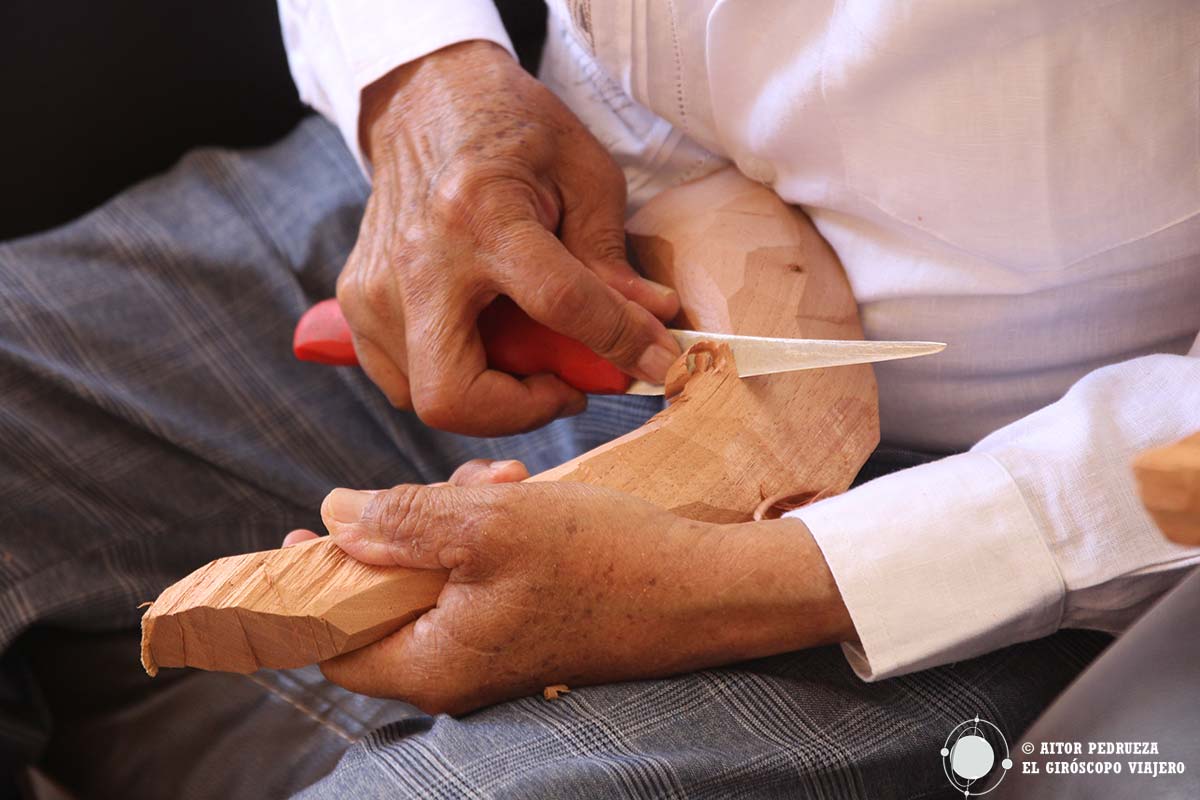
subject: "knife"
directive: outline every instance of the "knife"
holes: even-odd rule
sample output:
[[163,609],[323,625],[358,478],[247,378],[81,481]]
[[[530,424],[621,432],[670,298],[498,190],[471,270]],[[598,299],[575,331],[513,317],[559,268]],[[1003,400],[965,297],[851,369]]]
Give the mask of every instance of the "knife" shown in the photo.
[[[509,298],[501,296],[481,312],[477,322],[490,368],[520,376],[551,372],[568,384],[585,393],[610,394],[662,395],[665,387],[632,378],[582,344],[533,320]],[[731,346],[740,377],[895,360],[933,354],[945,349],[945,343],[912,341],[868,341],[772,338],[678,330],[669,330],[683,350],[700,341],[722,342]],[[335,298],[317,303],[302,316],[296,327],[293,342],[294,355],[301,360],[336,366],[358,365],[350,329]]]

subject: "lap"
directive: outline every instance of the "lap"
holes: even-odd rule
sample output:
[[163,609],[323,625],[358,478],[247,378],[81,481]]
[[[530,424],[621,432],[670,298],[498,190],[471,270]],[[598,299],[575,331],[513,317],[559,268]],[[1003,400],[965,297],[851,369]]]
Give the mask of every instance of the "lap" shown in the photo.
[[6,671],[21,670],[13,642],[27,630],[48,627],[99,635],[137,629],[140,603],[154,598],[166,585],[215,557],[276,546],[290,527],[320,527],[319,502],[333,486],[375,487],[444,479],[457,464],[472,457],[522,458],[537,472],[635,427],[657,408],[646,398],[602,398],[583,415],[522,436],[485,440],[431,431],[409,414],[396,411],[359,371],[297,363],[290,351],[291,328],[306,307],[333,293],[336,276],[354,241],[368,188],[332,125],[311,117],[279,144],[256,152],[197,151],[163,176],[135,187],[70,225],[42,235],[0,244],[0,589],[0,643]]
[[391,408],[358,371],[299,364],[290,357],[290,327],[307,305],[329,295],[355,234],[367,188],[331,127],[312,118],[276,147],[250,154],[213,151],[192,155],[166,176],[138,187],[77,222],[49,234],[0,245],[0,548],[0,641],[7,675],[33,670],[54,718],[41,728],[9,724],[0,735],[47,747],[42,763],[86,795],[225,797],[279,796],[310,783],[307,797],[436,796],[582,797],[879,796],[881,786],[901,798],[944,793],[936,752],[948,728],[978,712],[1015,736],[1100,647],[1103,638],[1067,633],[950,667],[870,685],[855,678],[836,649],[814,650],[671,679],[580,689],[555,702],[530,697],[457,719],[428,717],[407,705],[350,695],[323,681],[314,669],[239,676],[177,671],[151,682],[135,664],[137,605],[200,564],[222,555],[274,546],[289,527],[319,527],[316,509],[329,488],[438,480],[470,456],[519,457],[537,471],[639,425],[655,406],[632,398],[604,398],[582,416],[524,436],[484,441],[434,432]]
[[291,328],[307,305],[332,293],[336,274],[353,242],[366,188],[331,126],[312,118],[277,146],[250,155],[214,150],[192,155],[167,176],[141,185],[76,223],[46,235],[0,245],[0,438],[0,503],[5,515],[0,647],[29,623],[32,607],[44,619],[102,625],[133,620],[132,606],[155,595],[165,582],[217,555],[275,546],[289,526],[317,526],[320,499],[334,486],[378,487],[402,482],[442,480],[460,461],[479,456],[523,458],[537,471],[641,423],[654,407],[627,397],[601,400],[582,419],[564,420],[528,435],[485,440],[431,431],[409,414],[393,410],[359,370],[327,368],[295,361],[290,352]]
[[507,703],[462,718],[413,716],[382,727],[351,747],[335,771],[302,794],[304,800],[344,797],[658,798],[663,797],[712,798],[747,797],[901,798],[942,797],[951,791],[942,773],[939,751],[952,728],[977,715],[995,723],[1013,743],[1039,712],[1108,641],[1105,635],[1064,631],[1046,639],[1020,645],[977,659],[873,684],[858,680],[837,648],[816,649],[673,678],[579,689],[551,702],[537,696]]

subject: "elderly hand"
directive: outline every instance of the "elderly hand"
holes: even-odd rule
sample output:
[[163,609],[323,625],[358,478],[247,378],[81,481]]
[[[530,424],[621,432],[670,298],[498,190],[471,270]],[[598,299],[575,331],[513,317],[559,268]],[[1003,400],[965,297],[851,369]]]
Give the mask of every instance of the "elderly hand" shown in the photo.
[[338,281],[338,295],[362,367],[396,407],[411,408],[429,425],[468,434],[494,435],[528,429],[585,408],[585,396],[551,375],[536,375],[521,380],[489,369],[475,323],[478,313],[499,294],[507,295],[536,320],[583,343],[634,376],[660,383],[679,349],[658,319],[670,319],[679,308],[672,290],[639,277],[626,261],[624,239],[625,182],[621,171],[601,145],[553,94],[522,70],[502,47],[479,41],[450,46],[401,67],[370,86],[363,94],[362,144],[374,167],[373,188],[355,247]]
[[830,573],[806,528],[795,519],[721,526],[689,521],[623,493],[575,483],[496,484],[526,476],[518,462],[503,462],[494,470],[478,462],[445,486],[402,485],[384,492],[333,491],[321,511],[335,542],[354,557],[369,563],[451,571],[436,607],[405,628],[376,643],[322,664],[328,679],[356,692],[407,700],[428,712],[460,713],[563,683],[573,686],[668,675],[850,638],[854,631]]

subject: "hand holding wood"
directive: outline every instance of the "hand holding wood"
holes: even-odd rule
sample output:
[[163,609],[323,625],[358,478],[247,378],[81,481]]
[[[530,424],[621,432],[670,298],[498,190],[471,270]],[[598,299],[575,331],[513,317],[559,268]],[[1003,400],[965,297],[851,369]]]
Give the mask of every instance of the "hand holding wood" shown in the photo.
[[321,664],[325,677],[354,692],[405,699],[429,713],[460,713],[559,684],[577,686],[667,675],[852,637],[852,626],[833,580],[807,530],[795,519],[727,526],[687,520],[622,492],[579,483],[544,483],[471,487],[400,486],[384,494],[339,490],[325,510],[332,539],[354,557],[372,563],[452,571],[435,609],[382,640]]
[[400,66],[362,90],[361,139],[372,166],[372,187],[355,246],[339,276],[337,294],[353,335],[353,349],[365,372],[397,408],[410,408],[431,427],[479,436],[509,434],[539,426],[584,405],[585,395],[547,372],[521,379],[490,367],[475,320],[491,297],[509,296],[534,319],[581,343],[635,377],[658,382],[680,350],[656,317],[668,318],[678,309],[674,293],[640,279],[626,260],[622,225],[625,215],[625,179],[612,156],[560,99],[521,68],[502,47],[478,40],[453,44]]
[[[845,491],[878,440],[878,408],[872,369],[865,365],[739,379],[731,357],[718,348],[692,363],[693,371],[675,369],[679,394],[668,408],[631,433],[530,480],[577,482],[616,489],[686,518],[717,523],[747,522],[764,500],[777,497],[808,498]],[[152,674],[159,666],[189,666],[246,672],[261,667],[292,667],[330,658],[396,631],[437,603],[445,573],[361,564],[325,539],[300,547],[219,559],[167,589],[143,616],[143,663]],[[626,227],[646,276],[677,289],[683,309],[676,326],[718,332],[798,338],[862,339],[856,304],[837,258],[800,211],[783,204],[773,192],[729,169],[658,195]]]

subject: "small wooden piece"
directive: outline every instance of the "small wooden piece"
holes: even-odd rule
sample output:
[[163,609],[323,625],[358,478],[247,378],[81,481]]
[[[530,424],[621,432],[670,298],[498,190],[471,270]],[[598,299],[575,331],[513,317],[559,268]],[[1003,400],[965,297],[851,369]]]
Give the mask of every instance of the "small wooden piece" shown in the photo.
[[1142,502],[1156,523],[1170,540],[1186,545],[1200,545],[1200,432],[1173,444],[1146,451],[1135,459],[1133,469]]
[[543,696],[545,700],[550,701],[558,700],[564,694],[569,694],[571,690],[566,684],[557,684],[556,685],[548,686],[543,689]]
[[[673,369],[673,389],[682,386],[669,407],[637,430],[529,480],[569,480],[620,489],[693,519],[722,523],[749,520],[766,497],[825,496],[845,490],[878,441],[878,407],[873,372],[867,365],[739,379],[728,348],[700,346],[688,350],[694,357],[686,376]],[[397,630],[434,604],[446,577],[443,572],[368,566],[352,560],[326,537],[297,547],[219,559],[168,588],[143,616],[142,663],[151,674],[165,665],[243,672],[301,666],[355,649]],[[729,169],[660,194],[628,223],[632,247],[648,276],[678,289],[683,309],[676,327],[749,335],[841,339],[862,339],[855,301],[837,258],[801,212],[784,204],[773,192]]]

